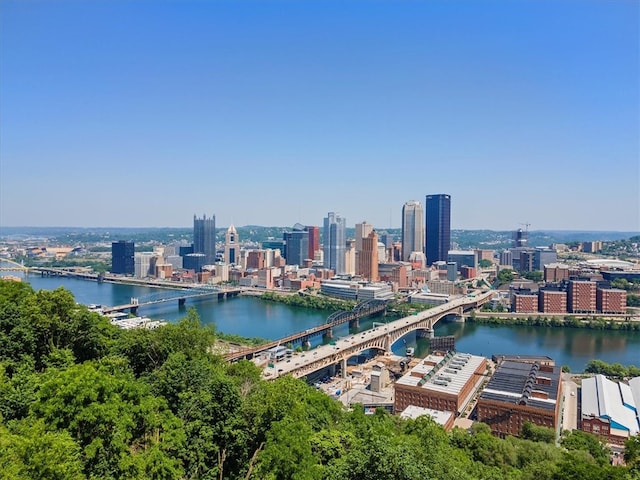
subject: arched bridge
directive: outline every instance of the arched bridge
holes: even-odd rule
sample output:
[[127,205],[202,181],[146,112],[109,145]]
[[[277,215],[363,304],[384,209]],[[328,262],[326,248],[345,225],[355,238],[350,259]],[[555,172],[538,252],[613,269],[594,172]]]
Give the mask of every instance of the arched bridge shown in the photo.
[[343,323],[350,322],[350,326],[356,327],[359,319],[378,313],[385,311],[388,302],[385,300],[374,299],[359,303],[351,311],[341,311],[335,312],[329,316],[324,324],[288,336],[256,347],[229,354],[225,357],[228,361],[234,361],[244,358],[251,358],[257,354],[279,345],[284,345],[297,342],[305,342],[311,337],[317,335],[323,335],[332,336],[332,328]]
[[20,263],[4,258],[0,258],[0,271],[23,271],[28,272],[29,268]]
[[493,296],[493,292],[486,292],[473,297],[463,297],[447,303],[383,325],[339,340],[332,345],[324,345],[300,355],[295,355],[289,362],[283,361],[276,363],[273,368],[264,369],[263,376],[268,379],[272,379],[278,376],[289,374],[299,378],[328,366],[341,363],[343,374],[346,370],[346,363],[347,359],[365,350],[376,349],[383,351],[390,351],[393,344],[409,332],[416,330],[423,330],[432,331],[437,322],[448,315],[457,315],[462,316],[464,312],[478,307],[487,302]]

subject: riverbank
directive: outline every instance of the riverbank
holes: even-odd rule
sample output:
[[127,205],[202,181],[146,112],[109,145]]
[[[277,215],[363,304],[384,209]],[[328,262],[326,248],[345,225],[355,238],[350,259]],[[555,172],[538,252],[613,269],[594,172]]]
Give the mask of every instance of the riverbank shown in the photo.
[[619,319],[606,319],[601,317],[561,316],[531,316],[523,317],[501,316],[489,316],[473,314],[466,318],[466,322],[493,325],[509,325],[564,328],[572,328],[598,330],[612,330],[633,331],[640,332],[640,322],[623,318]]

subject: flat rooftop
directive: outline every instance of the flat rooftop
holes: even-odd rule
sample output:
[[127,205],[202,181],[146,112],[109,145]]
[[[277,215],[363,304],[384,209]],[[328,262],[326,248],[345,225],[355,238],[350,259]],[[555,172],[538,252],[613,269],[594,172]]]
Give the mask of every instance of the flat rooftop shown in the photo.
[[476,370],[486,359],[482,357],[464,353],[458,353],[450,351],[444,356],[430,354],[397,381],[395,385],[405,385],[419,387],[427,390],[441,392],[456,395],[460,394],[463,388],[474,375]]

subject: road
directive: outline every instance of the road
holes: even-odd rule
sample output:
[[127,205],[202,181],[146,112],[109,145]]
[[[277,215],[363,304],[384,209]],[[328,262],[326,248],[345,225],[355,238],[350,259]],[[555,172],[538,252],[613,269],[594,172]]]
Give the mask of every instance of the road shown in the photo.
[[572,379],[570,374],[564,373],[562,374],[563,390],[563,400],[562,430],[573,430],[577,429],[577,418],[578,410],[577,412],[578,396],[578,386]]

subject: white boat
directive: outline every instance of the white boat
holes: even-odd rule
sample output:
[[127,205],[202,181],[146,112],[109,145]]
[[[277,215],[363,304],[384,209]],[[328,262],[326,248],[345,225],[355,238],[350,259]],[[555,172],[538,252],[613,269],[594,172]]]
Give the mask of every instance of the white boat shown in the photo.
[[412,347],[407,347],[405,353],[407,357],[412,357],[414,354],[414,348]]

